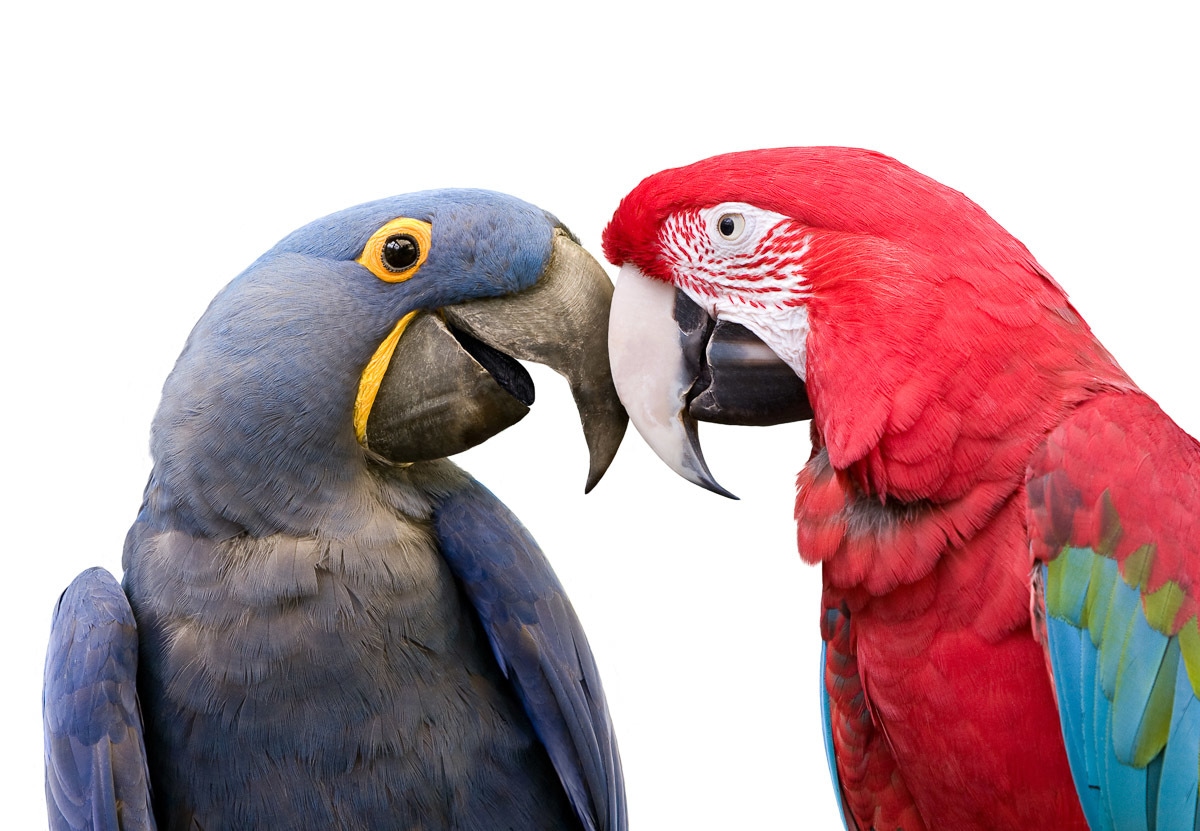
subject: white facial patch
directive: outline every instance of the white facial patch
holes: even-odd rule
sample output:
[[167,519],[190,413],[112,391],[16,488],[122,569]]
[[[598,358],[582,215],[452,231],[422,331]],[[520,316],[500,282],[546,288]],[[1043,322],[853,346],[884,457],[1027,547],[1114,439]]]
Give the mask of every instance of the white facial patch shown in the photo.
[[676,285],[714,318],[744,324],[804,379],[808,316],[805,301],[809,295],[804,275],[805,257],[809,253],[811,237],[806,226],[789,217],[745,203],[727,202],[705,209],[674,214],[663,223],[660,238],[666,259],[671,263]]

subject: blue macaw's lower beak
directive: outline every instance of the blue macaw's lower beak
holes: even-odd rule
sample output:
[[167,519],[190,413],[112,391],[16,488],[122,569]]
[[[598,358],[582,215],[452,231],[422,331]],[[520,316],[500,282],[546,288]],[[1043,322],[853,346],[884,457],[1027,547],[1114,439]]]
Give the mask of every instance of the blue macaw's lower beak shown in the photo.
[[606,332],[613,287],[601,266],[563,231],[555,231],[551,259],[537,283],[525,291],[502,297],[477,300],[415,315],[402,334],[378,390],[366,424],[365,443],[369,450],[393,462],[413,462],[445,457],[473,447],[522,419],[535,399],[532,380],[518,360],[529,360],[549,366],[568,380],[581,420],[591,459],[586,491],[598,482],[616,454],[628,420],[617,395],[609,366]]
[[812,413],[803,380],[759,338],[740,324],[712,318],[689,297],[668,283],[646,277],[636,267],[627,264],[620,270],[612,303],[609,333],[609,351],[616,388],[634,426],[659,457],[678,474],[700,486],[730,498],[736,498],[715,481],[704,460],[698,438],[697,421],[762,426],[812,418]]

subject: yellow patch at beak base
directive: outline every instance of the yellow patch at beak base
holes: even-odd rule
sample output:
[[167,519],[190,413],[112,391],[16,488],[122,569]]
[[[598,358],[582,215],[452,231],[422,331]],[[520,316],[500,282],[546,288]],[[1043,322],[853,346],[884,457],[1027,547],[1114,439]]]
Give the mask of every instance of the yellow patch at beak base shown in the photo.
[[361,445],[366,446],[366,436],[367,422],[381,384],[389,366],[398,341],[408,325],[418,312],[414,311],[401,318],[392,331],[381,343],[368,362],[362,373],[354,406],[353,420],[356,437]]

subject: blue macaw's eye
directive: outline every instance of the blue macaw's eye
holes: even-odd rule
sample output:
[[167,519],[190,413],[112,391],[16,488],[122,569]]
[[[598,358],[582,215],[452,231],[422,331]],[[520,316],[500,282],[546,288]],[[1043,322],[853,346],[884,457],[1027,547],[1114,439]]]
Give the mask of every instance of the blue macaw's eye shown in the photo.
[[418,260],[420,256],[420,245],[412,235],[406,234],[397,234],[389,237],[385,242],[382,248],[382,264],[391,272],[401,272],[413,266]]
[[717,227],[722,237],[728,240],[735,240],[742,235],[745,225],[745,220],[742,214],[738,213],[723,214],[718,220]]
[[426,221],[405,217],[398,217],[386,223],[372,234],[365,244],[362,253],[354,260],[381,280],[391,283],[403,282],[413,277],[425,261],[432,247],[432,225]]

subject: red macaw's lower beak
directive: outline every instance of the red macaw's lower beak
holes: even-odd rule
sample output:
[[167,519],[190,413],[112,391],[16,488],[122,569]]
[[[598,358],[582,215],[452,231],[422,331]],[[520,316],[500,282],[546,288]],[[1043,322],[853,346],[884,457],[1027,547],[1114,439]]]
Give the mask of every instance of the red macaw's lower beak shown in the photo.
[[681,476],[715,493],[736,498],[716,482],[705,463],[698,438],[697,421],[762,426],[812,418],[804,381],[760,339],[740,324],[711,318],[699,305],[669,283],[645,277],[635,266],[624,265],[619,275],[611,307],[609,330],[609,353],[616,390],[635,427],[658,456]]

